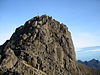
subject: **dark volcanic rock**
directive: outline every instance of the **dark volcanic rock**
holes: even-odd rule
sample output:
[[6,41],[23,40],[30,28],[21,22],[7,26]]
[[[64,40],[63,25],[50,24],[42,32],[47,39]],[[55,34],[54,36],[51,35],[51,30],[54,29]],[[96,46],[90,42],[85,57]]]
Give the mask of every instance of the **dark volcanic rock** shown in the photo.
[[[4,45],[0,46],[0,57],[1,55],[0,64],[0,74],[3,75],[94,75],[94,71],[96,71],[95,75],[99,75],[100,73],[97,71],[79,64],[76,62],[76,58],[74,50],[73,41],[72,43],[71,35],[66,26],[66,25],[60,23],[51,17],[50,17],[46,15],[41,15],[43,16],[37,16],[29,20],[22,26],[16,29],[15,33],[11,36],[10,40],[7,41]],[[88,72],[84,72],[88,70]],[[99,74],[96,74],[97,73]]]

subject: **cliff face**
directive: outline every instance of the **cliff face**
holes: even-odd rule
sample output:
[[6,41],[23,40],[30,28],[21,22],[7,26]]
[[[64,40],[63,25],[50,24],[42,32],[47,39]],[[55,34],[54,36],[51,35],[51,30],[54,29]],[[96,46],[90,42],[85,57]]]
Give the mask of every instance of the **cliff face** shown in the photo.
[[[41,15],[43,16],[37,16],[27,21],[24,25],[17,28],[13,35],[11,36],[10,40],[6,41],[1,47],[0,45],[0,74],[3,75],[93,75],[93,73],[89,74],[92,69],[88,69],[90,70],[87,72],[80,70],[85,68],[82,67],[77,64],[76,61],[74,49],[73,43],[71,37],[71,35],[66,26],[67,25],[61,24],[57,21],[51,17],[50,17],[46,15]],[[98,74],[99,75],[99,71]]]

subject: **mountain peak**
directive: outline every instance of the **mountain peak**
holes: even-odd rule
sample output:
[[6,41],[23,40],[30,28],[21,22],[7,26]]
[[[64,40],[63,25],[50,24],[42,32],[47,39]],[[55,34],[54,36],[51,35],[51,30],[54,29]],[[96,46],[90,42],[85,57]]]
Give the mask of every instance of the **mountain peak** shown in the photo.
[[[17,28],[11,37],[6,43],[1,46],[0,47],[0,73],[1,75],[5,75],[9,74],[10,75],[43,75],[85,75],[86,71],[84,74],[80,69],[80,67],[84,69],[83,65],[82,67],[80,66],[76,62],[76,58],[75,53],[74,46],[72,41],[71,34],[68,30],[67,26],[63,24],[62,24],[51,17],[50,17],[46,15],[41,15],[43,16],[37,16],[27,21],[26,21],[24,25]],[[93,70],[88,68],[86,68],[91,72]],[[91,75],[91,73],[89,74]]]

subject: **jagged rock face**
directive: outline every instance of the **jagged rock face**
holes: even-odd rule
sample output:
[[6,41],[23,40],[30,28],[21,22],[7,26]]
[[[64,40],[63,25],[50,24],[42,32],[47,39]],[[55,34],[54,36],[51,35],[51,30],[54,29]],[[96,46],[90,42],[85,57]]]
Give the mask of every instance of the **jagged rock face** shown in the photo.
[[73,43],[72,41],[70,32],[69,32],[67,27],[63,24],[61,24],[57,21],[51,17],[50,17],[46,15],[41,15],[43,16],[37,16],[29,20],[22,26],[16,29],[15,33],[12,36],[4,45],[0,46],[0,53],[1,57],[0,62],[0,73],[6,75],[85,75],[80,72],[80,69],[77,69],[78,65],[77,67],[75,60],[76,61],[74,49]]

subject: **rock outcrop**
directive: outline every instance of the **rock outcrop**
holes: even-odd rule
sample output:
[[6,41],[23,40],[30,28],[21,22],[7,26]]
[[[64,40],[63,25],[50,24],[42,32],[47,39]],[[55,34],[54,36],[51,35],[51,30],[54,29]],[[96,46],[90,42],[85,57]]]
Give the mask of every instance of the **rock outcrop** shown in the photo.
[[1,46],[0,47],[0,74],[3,75],[94,75],[93,73],[96,72],[95,75],[100,75],[99,71],[91,69],[90,67],[88,70],[88,72],[85,72],[88,67],[84,68],[86,67],[82,66],[76,62],[76,58],[73,43],[71,37],[71,35],[66,25],[60,23],[51,17],[50,17],[46,15],[41,15],[43,16],[37,16],[27,21],[24,25],[17,28],[13,35],[11,36],[10,40],[8,40]]

